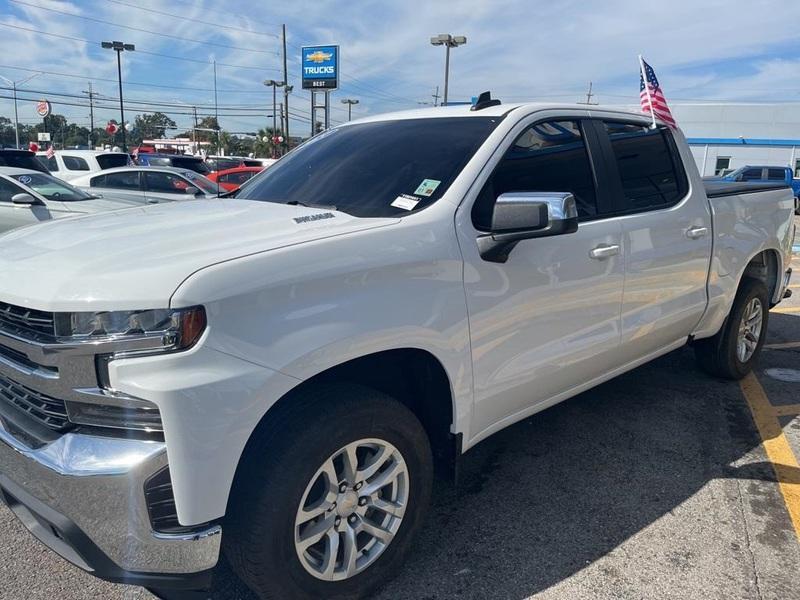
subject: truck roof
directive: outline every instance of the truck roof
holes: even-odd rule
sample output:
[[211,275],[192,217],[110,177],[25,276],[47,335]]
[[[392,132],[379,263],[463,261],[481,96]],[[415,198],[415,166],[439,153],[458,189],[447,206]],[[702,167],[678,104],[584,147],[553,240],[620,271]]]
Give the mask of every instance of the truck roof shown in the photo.
[[386,113],[367,117],[352,121],[352,123],[361,123],[394,120],[457,117],[469,118],[474,117],[497,117],[504,116],[510,112],[519,109],[524,109],[524,113],[542,110],[573,110],[593,112],[597,111],[618,113],[623,115],[649,118],[649,116],[637,111],[618,106],[587,105],[574,103],[524,102],[515,103],[505,103],[488,107],[475,111],[471,110],[471,105],[461,105],[423,108]]

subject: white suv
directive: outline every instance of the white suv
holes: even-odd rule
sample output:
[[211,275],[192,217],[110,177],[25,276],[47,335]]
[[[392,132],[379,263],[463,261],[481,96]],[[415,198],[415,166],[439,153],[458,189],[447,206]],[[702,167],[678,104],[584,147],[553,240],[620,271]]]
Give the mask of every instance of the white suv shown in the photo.
[[52,157],[48,157],[46,152],[41,151],[36,154],[51,173],[62,180],[69,181],[82,175],[111,168],[125,166],[131,163],[130,157],[127,153],[121,152],[86,150],[60,150],[55,152]]

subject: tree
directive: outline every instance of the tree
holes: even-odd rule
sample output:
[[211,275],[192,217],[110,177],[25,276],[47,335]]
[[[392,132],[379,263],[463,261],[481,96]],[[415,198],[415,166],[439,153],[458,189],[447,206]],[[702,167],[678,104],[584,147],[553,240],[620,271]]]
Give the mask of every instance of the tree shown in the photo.
[[14,124],[12,120],[4,116],[0,116],[0,147],[9,146],[13,146],[15,143],[15,137]]
[[134,130],[130,135],[130,144],[139,144],[144,139],[158,139],[166,137],[165,133],[167,129],[174,129],[176,125],[175,121],[165,114],[160,112],[156,112],[151,114],[147,113],[136,116],[134,124]]

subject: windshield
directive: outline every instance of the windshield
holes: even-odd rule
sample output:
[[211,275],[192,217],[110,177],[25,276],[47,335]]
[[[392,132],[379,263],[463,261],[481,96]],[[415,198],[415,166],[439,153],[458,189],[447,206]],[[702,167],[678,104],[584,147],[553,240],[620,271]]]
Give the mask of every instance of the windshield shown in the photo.
[[399,216],[430,206],[443,195],[464,166],[499,123],[501,118],[482,117],[414,119],[357,124],[329,130],[313,138],[249,181],[235,197],[242,199],[267,201],[277,203],[332,207],[358,217],[382,217]]
[[206,194],[218,194],[218,185],[204,176],[192,171],[186,171],[181,173],[186,178],[190,180],[193,185],[194,185]]
[[77,188],[73,187],[65,182],[48,174],[34,172],[11,176],[22,184],[32,189],[42,196],[50,200],[59,201],[78,201],[92,199],[96,197]]

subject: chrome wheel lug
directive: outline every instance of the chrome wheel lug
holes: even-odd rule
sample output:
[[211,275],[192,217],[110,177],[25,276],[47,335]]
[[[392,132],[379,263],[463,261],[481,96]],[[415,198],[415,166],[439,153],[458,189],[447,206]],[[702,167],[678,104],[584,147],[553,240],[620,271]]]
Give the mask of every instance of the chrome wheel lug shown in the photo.
[[365,496],[360,498],[359,499],[359,503],[358,501],[359,506],[366,506],[368,502],[368,498]]
[[334,523],[335,527],[339,527],[341,522],[341,518],[340,517],[336,517]]
[[360,490],[363,485],[363,482],[359,482],[354,486],[354,490],[356,490],[356,491]]
[[348,520],[350,524],[354,524],[357,522],[357,518],[356,515],[351,515]]
[[339,492],[341,493],[345,493],[347,490],[347,483],[344,482],[340,484],[339,488]]

